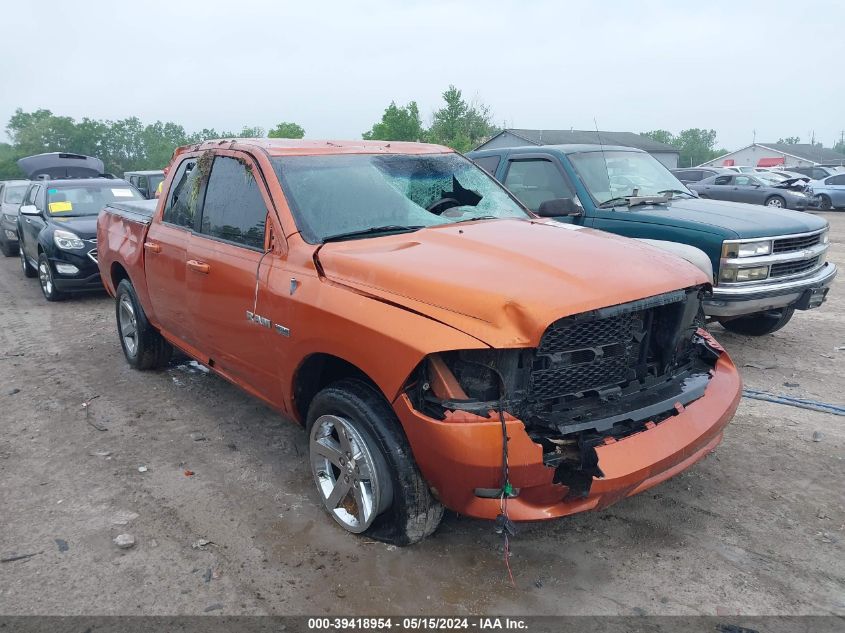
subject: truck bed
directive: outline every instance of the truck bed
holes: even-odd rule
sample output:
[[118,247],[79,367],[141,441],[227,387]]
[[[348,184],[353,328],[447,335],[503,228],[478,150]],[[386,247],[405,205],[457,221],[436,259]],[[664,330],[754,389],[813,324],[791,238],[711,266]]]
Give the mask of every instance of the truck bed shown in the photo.
[[110,202],[104,209],[104,211],[121,216],[128,220],[144,224],[149,224],[157,206],[158,200],[152,199],[148,200],[125,202]]

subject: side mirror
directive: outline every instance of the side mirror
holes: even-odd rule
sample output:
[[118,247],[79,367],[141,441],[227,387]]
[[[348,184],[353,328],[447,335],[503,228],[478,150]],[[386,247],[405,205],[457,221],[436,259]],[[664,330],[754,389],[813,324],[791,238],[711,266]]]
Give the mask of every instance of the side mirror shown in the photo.
[[540,205],[538,211],[536,212],[538,216],[543,217],[578,216],[582,214],[583,210],[580,204],[573,198],[559,198],[543,201]]
[[40,213],[35,205],[21,205],[18,212],[22,215],[36,216],[40,214]]

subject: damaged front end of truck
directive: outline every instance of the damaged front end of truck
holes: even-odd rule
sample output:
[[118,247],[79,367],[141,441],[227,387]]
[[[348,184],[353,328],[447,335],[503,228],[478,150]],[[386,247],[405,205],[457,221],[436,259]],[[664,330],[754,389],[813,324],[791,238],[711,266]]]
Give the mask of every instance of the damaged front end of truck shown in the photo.
[[[536,348],[472,350],[442,352],[428,356],[416,370],[405,392],[415,410],[431,419],[458,424],[486,420],[520,420],[530,440],[542,448],[542,465],[555,471],[551,482],[570,500],[587,498],[594,482],[605,476],[597,448],[652,428],[683,412],[686,407],[703,397],[714,374],[714,368],[724,350],[701,328],[703,323],[702,300],[705,287],[693,287],[559,319],[547,327]],[[502,492],[494,487],[488,490],[474,489],[476,497],[497,497]]]

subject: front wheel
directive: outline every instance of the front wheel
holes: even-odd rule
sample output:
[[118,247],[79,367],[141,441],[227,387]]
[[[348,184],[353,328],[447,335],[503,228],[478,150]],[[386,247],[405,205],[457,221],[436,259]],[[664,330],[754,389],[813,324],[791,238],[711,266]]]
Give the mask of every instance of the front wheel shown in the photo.
[[777,208],[785,208],[786,204],[784,198],[777,196],[771,196],[766,200],[765,205],[770,207]]
[[124,279],[119,283],[116,293],[116,317],[119,337],[124,354],[129,365],[138,370],[144,370],[164,367],[170,360],[172,353],[172,347],[148,321],[132,285],[128,280]]
[[794,313],[794,307],[787,307],[777,310],[773,310],[749,315],[729,320],[719,320],[720,324],[727,330],[734,333],[749,336],[762,336],[770,334],[784,327],[790,320]]
[[822,194],[817,197],[818,207],[821,210],[828,211],[832,209],[832,200],[827,196]]
[[52,302],[60,301],[66,298],[66,294],[56,289],[52,267],[46,255],[42,252],[39,256],[38,267],[38,275],[42,292],[46,300]]
[[401,426],[388,402],[370,385],[358,380],[346,379],[333,384],[316,395],[309,409],[306,427],[309,439],[309,456],[312,473],[321,500],[332,518],[347,531],[398,545],[406,545],[419,541],[435,531],[443,515],[443,508],[433,497],[414,460]]

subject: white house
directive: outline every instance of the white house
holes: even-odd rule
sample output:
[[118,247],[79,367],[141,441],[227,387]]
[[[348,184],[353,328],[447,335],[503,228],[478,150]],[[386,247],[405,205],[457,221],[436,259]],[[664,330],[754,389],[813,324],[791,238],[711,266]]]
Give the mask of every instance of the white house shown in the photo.
[[787,166],[845,165],[845,155],[830,149],[810,144],[754,143],[748,146],[718,157],[701,165],[715,167],[740,166],[763,167]]

